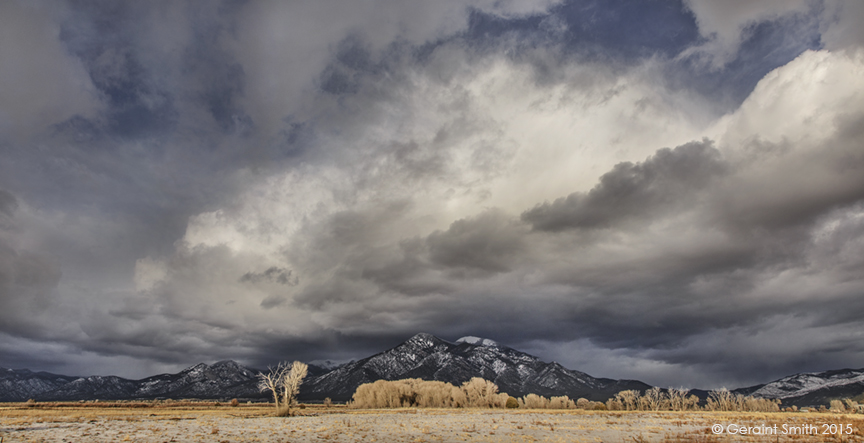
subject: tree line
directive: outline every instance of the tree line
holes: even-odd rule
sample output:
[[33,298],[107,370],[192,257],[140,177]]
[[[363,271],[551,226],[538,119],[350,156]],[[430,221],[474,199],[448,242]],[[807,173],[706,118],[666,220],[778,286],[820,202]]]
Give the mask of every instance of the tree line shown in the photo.
[[771,412],[780,410],[780,401],[734,394],[726,389],[711,391],[704,405],[700,405],[699,398],[686,389],[671,389],[665,390],[655,387],[645,391],[629,390],[621,391],[605,402],[590,401],[584,398],[573,400],[566,396],[554,396],[549,398],[535,394],[530,394],[517,398],[499,392],[498,386],[490,381],[475,377],[458,387],[446,382],[417,379],[406,379],[390,381],[380,380],[359,386],[348,406],[354,408],[394,408],[411,407],[434,408],[502,408],[556,409],[610,410],[633,411],[689,411],[693,410]]
[[[781,401],[733,393],[725,388],[710,391],[704,405],[700,405],[700,399],[689,390],[672,388],[665,390],[655,387],[642,392],[635,390],[620,391],[605,402],[590,401],[584,398],[573,400],[566,396],[554,396],[549,398],[535,394],[528,394],[518,399],[500,391],[495,383],[475,376],[458,387],[447,382],[423,380],[415,378],[389,381],[381,380],[360,385],[347,406],[353,408],[397,408],[410,407],[433,408],[507,408],[604,410],[627,411],[697,411],[779,412]],[[284,416],[291,415],[301,383],[307,374],[307,365],[296,361],[289,365],[283,363],[265,373],[259,374],[259,389],[272,392],[277,415]],[[845,402],[832,399],[829,410],[837,412],[857,412],[859,404],[847,398]],[[324,404],[330,404],[329,397]]]

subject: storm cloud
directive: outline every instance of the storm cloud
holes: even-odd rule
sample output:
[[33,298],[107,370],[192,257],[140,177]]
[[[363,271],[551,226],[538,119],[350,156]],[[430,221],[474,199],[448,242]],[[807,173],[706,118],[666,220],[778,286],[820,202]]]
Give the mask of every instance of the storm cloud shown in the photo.
[[534,229],[548,231],[561,231],[566,229],[607,228],[627,219],[650,217],[653,211],[661,212],[670,210],[672,206],[692,206],[697,192],[707,187],[716,176],[721,175],[726,167],[719,159],[719,152],[707,142],[693,143],[677,147],[673,150],[666,148],[661,150],[641,164],[621,163],[615,166],[613,170],[600,177],[600,183],[585,194],[574,193],[550,203],[544,203],[522,214],[522,219],[531,224]]
[[399,2],[204,2],[2,4],[0,10],[0,365],[79,374],[102,372],[134,377],[227,358],[262,367],[280,360],[346,360],[382,350],[422,330],[452,340],[464,335],[483,336],[596,376],[634,378],[665,386],[734,387],[804,371],[864,366],[860,318],[864,288],[864,118],[861,8],[852,2],[763,2],[721,5],[705,2],[483,1],[410,4]]

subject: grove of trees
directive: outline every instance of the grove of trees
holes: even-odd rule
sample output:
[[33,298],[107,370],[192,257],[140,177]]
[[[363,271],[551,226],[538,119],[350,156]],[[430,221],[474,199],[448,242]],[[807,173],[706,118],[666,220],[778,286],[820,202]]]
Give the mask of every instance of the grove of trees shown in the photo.
[[497,385],[484,379],[475,377],[458,387],[448,383],[437,381],[428,381],[420,379],[407,379],[391,381],[381,380],[359,386],[348,407],[362,408],[433,407],[437,408],[460,407],[505,407],[508,398],[508,394],[499,394]]
[[[498,386],[487,380],[475,377],[458,387],[445,382],[408,379],[389,381],[381,380],[359,386],[348,406],[355,408],[389,408],[412,407],[447,408],[493,408],[568,409],[636,411],[687,411],[694,410],[772,412],[780,410],[780,401],[734,394],[724,388],[710,392],[704,406],[700,406],[699,398],[686,389],[671,389],[665,390],[655,387],[645,391],[627,390],[619,392],[604,403],[580,398],[575,401],[566,396],[546,397],[531,393],[517,399],[499,391]],[[846,406],[842,402],[832,402],[832,410]],[[850,404],[844,410],[856,407]]]

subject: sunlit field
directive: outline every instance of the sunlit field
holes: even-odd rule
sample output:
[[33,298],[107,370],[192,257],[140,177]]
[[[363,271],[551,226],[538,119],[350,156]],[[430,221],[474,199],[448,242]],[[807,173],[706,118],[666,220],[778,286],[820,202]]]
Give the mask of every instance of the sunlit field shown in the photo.
[[[306,405],[293,417],[273,417],[273,406],[257,403],[232,406],[228,403],[200,402],[143,402],[139,403],[8,403],[0,406],[0,437],[3,442],[107,442],[124,441],[147,442],[451,442],[459,441],[580,442],[705,442],[754,441],[820,441],[843,442],[864,441],[864,416],[855,414],[797,413],[590,411],[574,410],[431,409],[415,408],[381,410],[349,409],[339,405],[327,408],[320,405]],[[711,428],[717,424],[723,427],[718,435]]]

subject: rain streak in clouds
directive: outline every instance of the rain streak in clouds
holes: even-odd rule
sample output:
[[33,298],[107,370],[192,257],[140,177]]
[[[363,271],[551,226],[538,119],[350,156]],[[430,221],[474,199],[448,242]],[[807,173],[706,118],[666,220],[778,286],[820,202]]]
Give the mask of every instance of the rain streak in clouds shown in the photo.
[[660,386],[738,387],[798,372],[864,366],[860,312],[864,312],[864,55],[859,24],[864,9],[856,2],[509,2],[439,2],[416,4],[383,1],[275,3],[134,2],[4,3],[0,11],[0,365],[75,374],[110,373],[134,378],[228,358],[258,367],[288,359],[352,359],[385,349],[422,330],[450,340],[465,335],[483,336],[596,376],[639,379]]

